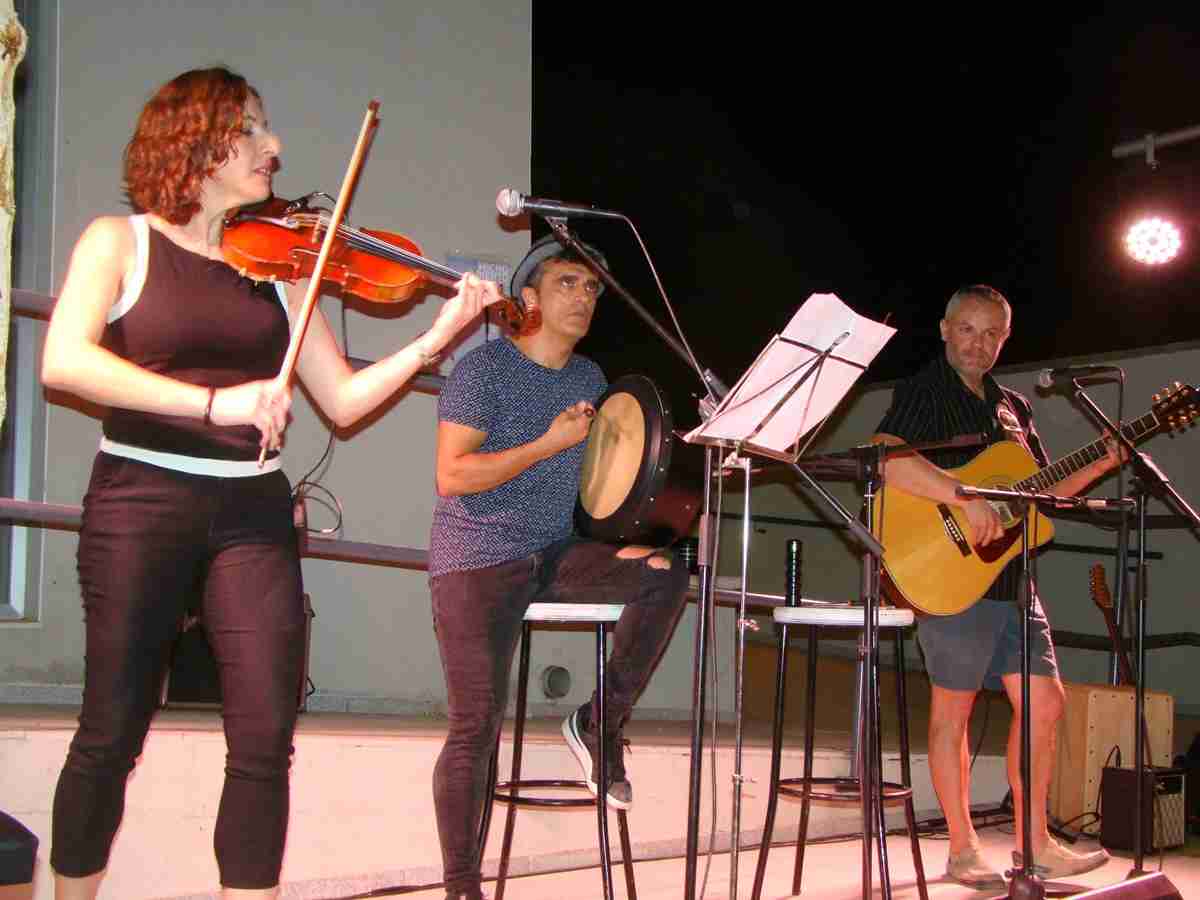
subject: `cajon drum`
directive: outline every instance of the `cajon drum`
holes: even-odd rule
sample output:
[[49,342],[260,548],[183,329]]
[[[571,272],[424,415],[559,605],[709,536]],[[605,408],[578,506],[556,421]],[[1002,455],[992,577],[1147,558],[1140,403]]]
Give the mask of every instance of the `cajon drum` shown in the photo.
[[[1115,748],[1119,748],[1120,765],[1125,768],[1133,768],[1135,748],[1135,688],[1064,682],[1066,698],[1064,714],[1059,724],[1056,767],[1051,780],[1049,802],[1051,815],[1061,822],[1068,822],[1083,813],[1096,810],[1103,767],[1117,765]],[[1147,764],[1166,767],[1172,762],[1174,702],[1169,693],[1145,691],[1145,714],[1151,749]]]

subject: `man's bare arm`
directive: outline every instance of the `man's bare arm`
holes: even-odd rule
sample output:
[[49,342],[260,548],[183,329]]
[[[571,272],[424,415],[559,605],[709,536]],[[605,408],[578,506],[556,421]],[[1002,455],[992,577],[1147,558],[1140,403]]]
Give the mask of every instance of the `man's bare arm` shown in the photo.
[[[986,501],[958,496],[957,489],[962,483],[915,451],[889,456],[884,467],[884,484],[936,503],[943,503],[962,509],[971,533],[969,537],[972,544],[986,544],[1001,537],[1003,529],[999,515]],[[875,443],[898,445],[906,443],[902,438],[884,433],[876,433],[870,440]]]

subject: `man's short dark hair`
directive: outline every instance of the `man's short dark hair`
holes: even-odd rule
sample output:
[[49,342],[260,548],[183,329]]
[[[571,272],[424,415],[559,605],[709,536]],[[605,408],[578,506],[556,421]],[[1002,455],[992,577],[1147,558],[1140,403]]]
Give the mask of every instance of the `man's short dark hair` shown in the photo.
[[982,302],[995,304],[1003,309],[1006,315],[1006,320],[1011,323],[1012,313],[1010,304],[1001,292],[985,284],[974,284],[961,287],[953,294],[947,305],[944,318],[949,319],[963,302],[970,299]]

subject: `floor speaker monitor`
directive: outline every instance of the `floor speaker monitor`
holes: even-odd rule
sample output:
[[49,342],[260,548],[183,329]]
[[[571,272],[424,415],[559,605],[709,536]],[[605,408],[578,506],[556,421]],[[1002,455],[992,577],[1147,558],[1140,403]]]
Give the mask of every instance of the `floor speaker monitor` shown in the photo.
[[1073,900],[1127,900],[1182,900],[1182,895],[1163,873],[1153,873],[1082,893],[1072,895]]

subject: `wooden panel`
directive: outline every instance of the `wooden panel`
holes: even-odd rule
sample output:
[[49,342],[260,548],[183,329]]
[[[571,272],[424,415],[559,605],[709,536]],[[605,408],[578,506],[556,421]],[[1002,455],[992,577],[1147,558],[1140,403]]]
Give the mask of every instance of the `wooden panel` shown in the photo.
[[[1063,823],[1096,809],[1102,770],[1105,765],[1116,765],[1114,747],[1119,748],[1122,768],[1132,768],[1134,759],[1134,721],[1135,695],[1134,688],[1064,682],[1066,705],[1058,731],[1057,764],[1051,780],[1049,804],[1051,815]],[[1145,706],[1153,766],[1170,766],[1173,744],[1173,698],[1170,694],[1146,691]]]

